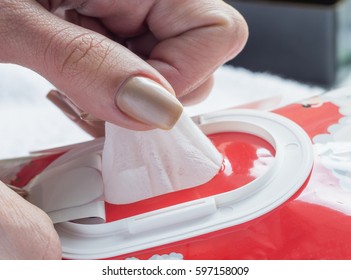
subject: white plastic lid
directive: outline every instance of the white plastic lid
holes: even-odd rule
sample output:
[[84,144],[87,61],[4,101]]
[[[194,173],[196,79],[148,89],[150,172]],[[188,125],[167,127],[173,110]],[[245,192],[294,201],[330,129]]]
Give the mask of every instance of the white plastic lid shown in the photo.
[[73,259],[90,259],[109,258],[197,236],[233,226],[252,220],[274,209],[286,201],[299,190],[310,174],[313,163],[313,151],[310,139],[303,129],[289,119],[273,113],[245,110],[228,110],[218,113],[205,115],[197,118],[198,124],[205,134],[210,134],[224,132],[240,132],[255,135],[265,140],[275,148],[276,152],[274,161],[265,173],[241,188],[228,192],[164,208],[104,224],[83,224],[68,222],[56,224],[56,229],[61,239],[64,258]]

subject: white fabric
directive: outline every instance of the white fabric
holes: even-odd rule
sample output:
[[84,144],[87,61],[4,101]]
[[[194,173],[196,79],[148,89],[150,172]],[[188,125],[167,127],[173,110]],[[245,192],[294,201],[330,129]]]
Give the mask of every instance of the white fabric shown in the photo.
[[102,157],[102,172],[104,184],[105,200],[111,203],[118,204],[130,203],[174,191],[197,186],[205,183],[212,179],[218,172],[222,164],[222,157],[210,141],[200,130],[187,115],[183,114],[173,129],[167,131],[158,129],[139,132],[126,129],[110,124],[106,124],[106,137]]
[[[16,65],[0,63],[0,159],[11,158],[28,155],[32,151],[39,150],[86,141],[92,138],[75,125],[72,121],[65,117],[59,109],[44,97],[49,90],[55,87],[37,74],[25,68]],[[324,89],[313,87],[266,73],[255,73],[244,69],[227,66],[223,66],[218,69],[214,75],[215,83],[209,98],[200,104],[186,108],[188,115],[194,115],[240,105],[250,102],[275,96],[281,97],[280,101],[274,107],[278,107],[322,93]],[[343,84],[351,84],[351,75]]]

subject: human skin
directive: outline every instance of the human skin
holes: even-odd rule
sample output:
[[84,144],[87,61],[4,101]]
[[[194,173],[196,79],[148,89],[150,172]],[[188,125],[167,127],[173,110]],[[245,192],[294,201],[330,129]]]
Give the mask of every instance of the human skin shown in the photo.
[[[213,81],[213,72],[220,66],[237,55],[245,45],[248,35],[248,30],[245,21],[237,11],[222,1],[210,0],[84,0],[1,0],[0,5],[0,62],[18,64],[36,71],[48,80],[70,99],[77,107],[95,117],[133,130],[144,130],[156,127],[146,119],[133,117],[139,112],[129,113],[122,108],[124,104],[115,102],[124,90],[124,85],[133,77],[145,77],[159,84],[168,93],[177,97],[179,101],[186,105],[201,101],[209,94]],[[58,238],[50,221],[44,213],[27,202],[0,183],[0,211],[1,215],[0,224],[0,258],[60,258],[61,254]],[[158,116],[157,108],[150,115]]]
[[61,259],[61,254],[60,241],[49,217],[43,211],[31,204],[6,186],[0,181],[0,259]]

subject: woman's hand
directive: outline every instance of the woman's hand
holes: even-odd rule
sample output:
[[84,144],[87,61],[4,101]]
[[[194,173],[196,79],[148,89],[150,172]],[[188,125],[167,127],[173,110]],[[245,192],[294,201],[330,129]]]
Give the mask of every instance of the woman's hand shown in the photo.
[[28,202],[5,185],[0,180],[0,259],[61,259],[61,245],[57,234],[49,217],[41,210]]
[[[149,0],[141,1],[133,0],[1,0],[0,5],[0,62],[15,63],[30,68],[45,77],[70,98],[78,107],[96,117],[128,128],[140,130],[155,127],[167,129],[173,127],[183,108],[172,95],[176,95],[179,100],[186,104],[200,101],[209,93],[212,83],[212,73],[221,65],[239,53],[247,40],[248,33],[246,23],[239,13],[222,1],[210,0],[169,0],[165,1]],[[66,21],[52,14],[65,16]]]
[[[211,89],[213,72],[224,63],[237,55],[246,43],[248,32],[246,24],[241,15],[230,6],[219,0],[87,0],[0,0],[0,62],[13,63],[27,67],[39,73],[53,84],[89,118],[98,118],[130,129],[141,130],[157,127],[170,130],[183,111],[178,99],[185,104],[197,102],[205,98]],[[0,182],[0,258],[11,259],[52,259],[61,258],[60,242],[51,221],[45,213],[25,200]]]

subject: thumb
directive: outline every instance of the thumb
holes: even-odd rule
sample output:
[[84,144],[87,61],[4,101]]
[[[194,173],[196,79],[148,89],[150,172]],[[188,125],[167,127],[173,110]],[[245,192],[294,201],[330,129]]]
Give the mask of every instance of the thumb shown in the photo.
[[8,188],[5,184],[0,181],[0,241],[0,259],[61,259],[61,247],[59,238],[49,217],[41,210],[30,203]]
[[170,129],[176,123],[183,109],[181,103],[175,98],[173,89],[160,73],[126,48],[102,35],[65,21],[50,13],[35,1],[10,1],[4,0],[0,5],[0,48],[5,51],[0,55],[0,61],[14,63],[27,67],[37,72],[47,79],[68,96],[78,107],[96,117],[127,128],[138,130],[154,128]]

